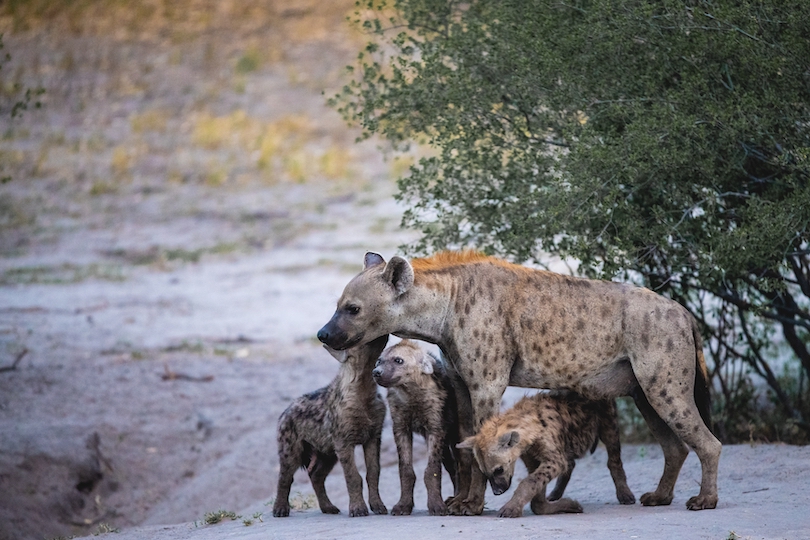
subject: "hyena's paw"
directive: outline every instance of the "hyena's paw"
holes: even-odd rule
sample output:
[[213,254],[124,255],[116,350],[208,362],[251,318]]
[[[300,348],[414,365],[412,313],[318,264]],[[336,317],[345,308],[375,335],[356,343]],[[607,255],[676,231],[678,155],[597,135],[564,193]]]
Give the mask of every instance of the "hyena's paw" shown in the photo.
[[703,495],[699,495],[690,498],[687,502],[686,505],[689,510],[695,510],[712,509],[716,508],[718,500],[717,496],[712,497]]
[[443,502],[439,496],[438,500],[434,501],[428,500],[428,507],[429,515],[434,516],[444,516],[448,514],[448,508],[444,501]]
[[277,500],[273,507],[273,517],[288,517],[290,512],[290,506],[288,502],[280,501]]
[[467,499],[461,500],[457,496],[448,506],[448,513],[451,515],[461,515],[468,516],[481,515],[483,512],[484,502]]
[[361,503],[354,504],[350,504],[349,513],[349,517],[357,517],[368,516],[369,514],[368,508],[364,501],[359,502]]
[[322,513],[329,514],[339,514],[340,512],[339,508],[335,506],[330,504],[331,505],[326,505],[321,507],[321,509]]
[[636,500],[635,497],[628,487],[626,487],[621,489],[617,489],[617,498],[621,505],[630,505],[634,504]]
[[370,502],[371,511],[376,514],[383,515],[387,514],[388,510],[381,500],[377,501]]
[[398,502],[393,508],[390,515],[396,516],[411,515],[413,508],[413,503],[407,504],[409,503],[402,503]]
[[673,497],[672,493],[666,496],[659,495],[655,492],[648,492],[641,496],[640,501],[643,506],[665,506],[671,504]]
[[537,515],[547,515],[567,513],[582,513],[583,510],[580,504],[575,500],[568,498],[562,498],[556,501],[540,501],[533,499],[530,504],[530,507],[533,513]]
[[498,516],[502,518],[517,518],[522,517],[523,513],[523,509],[520,505],[515,505],[508,503],[503,506],[499,512]]

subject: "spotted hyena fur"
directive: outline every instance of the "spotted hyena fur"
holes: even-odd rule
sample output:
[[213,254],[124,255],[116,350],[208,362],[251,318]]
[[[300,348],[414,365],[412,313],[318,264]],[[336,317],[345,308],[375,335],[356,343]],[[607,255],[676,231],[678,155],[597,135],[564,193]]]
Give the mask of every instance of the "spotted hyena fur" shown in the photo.
[[[387,264],[379,254],[367,253],[363,271],[347,284],[331,320],[317,333],[322,342],[339,349],[363,343],[387,333],[437,344],[466,385],[468,396],[459,397],[460,424],[466,435],[473,435],[487,418],[498,412],[501,397],[507,385],[575,391],[593,400],[631,395],[663,450],[666,466],[656,489],[640,497],[643,505],[666,505],[672,502],[675,482],[690,447],[696,451],[702,466],[701,492],[687,501],[687,508],[695,510],[714,508],[717,503],[717,475],[721,444],[710,431],[708,381],[700,334],[694,317],[679,304],[643,288],[619,283],[576,278],[515,265],[474,252],[446,252],[424,259],[392,258]],[[474,470],[468,495],[463,501],[458,496],[448,510],[455,514],[479,514],[483,511],[486,477]]]
[[[616,488],[617,497],[622,504],[633,504],[636,500],[628,486],[622,463],[616,407],[613,400],[588,400],[572,392],[538,393],[522,399],[506,412],[489,418],[477,434],[464,440],[458,447],[472,449],[480,469],[488,479],[494,494],[499,495],[510,489],[516,461],[521,458],[531,474],[520,482],[511,500],[500,509],[499,517],[520,517],[526,504],[531,502],[531,510],[536,514],[571,513],[583,512],[577,501],[561,498],[577,459],[594,449],[600,439],[605,443],[608,455],[608,466]],[[559,479],[551,496],[546,500],[546,485],[555,477]]]
[[[447,515],[447,506],[441,495],[442,463],[450,476],[456,493],[459,485],[457,452],[456,444],[460,441],[455,390],[452,371],[440,360],[421,348],[414,341],[404,340],[385,351],[380,357],[372,374],[376,383],[388,389],[387,399],[393,423],[393,430],[398,453],[401,490],[401,498],[392,509],[392,515],[410,515],[414,506],[413,494],[416,477],[413,467],[413,434],[417,433],[425,438],[428,446],[428,464],[423,474],[428,496],[428,510],[431,515]],[[464,478],[469,483],[469,470]]]
[[307,470],[322,513],[339,514],[339,509],[330,502],[323,482],[338,460],[343,469],[350,499],[349,516],[368,516],[368,508],[363,498],[362,479],[355,464],[354,453],[356,445],[363,445],[367,472],[366,477],[369,493],[369,504],[373,513],[386,514],[387,510],[379,496],[380,454],[381,435],[386,409],[385,404],[370,374],[388,339],[386,335],[367,344],[340,351],[329,350],[341,363],[338,374],[329,385],[297,399],[282,413],[278,423],[278,447],[280,468],[277,492],[272,515],[285,518],[290,513],[289,495],[295,471],[301,466]]

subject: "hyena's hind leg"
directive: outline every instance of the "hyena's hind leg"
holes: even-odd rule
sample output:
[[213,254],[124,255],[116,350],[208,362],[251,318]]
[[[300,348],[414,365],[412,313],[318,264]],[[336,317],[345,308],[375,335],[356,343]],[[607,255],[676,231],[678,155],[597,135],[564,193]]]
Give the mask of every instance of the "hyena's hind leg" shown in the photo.
[[621,505],[635,504],[635,497],[629,488],[621,457],[620,432],[615,400],[607,400],[599,418],[598,438],[605,444],[608,458],[607,464],[615,486],[617,498]]
[[274,517],[288,517],[290,512],[289,497],[296,470],[309,460],[304,461],[304,455],[305,451],[303,442],[298,437],[290,425],[282,420],[280,423],[278,435],[279,475],[276,498],[274,502],[273,513]]
[[337,455],[333,453],[326,454],[312,450],[312,460],[307,467],[307,470],[321,511],[326,514],[337,514],[341,512],[331,501],[327,495],[325,487],[325,480],[337,462]]
[[663,474],[655,491],[643,494],[640,499],[642,505],[649,506],[670,505],[673,498],[674,487],[682,466],[688,454],[688,448],[651,406],[643,391],[639,388],[633,394],[634,401],[652,433],[661,446],[665,461]]

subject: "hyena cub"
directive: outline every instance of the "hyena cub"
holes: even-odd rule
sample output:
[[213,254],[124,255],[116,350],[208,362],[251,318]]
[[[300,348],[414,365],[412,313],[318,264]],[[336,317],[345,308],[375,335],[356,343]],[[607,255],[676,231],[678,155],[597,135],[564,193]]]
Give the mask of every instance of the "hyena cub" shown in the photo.
[[330,502],[323,482],[339,459],[343,469],[350,499],[349,516],[368,516],[368,508],[363,498],[362,479],[356,467],[354,456],[355,445],[363,445],[371,510],[378,514],[386,514],[387,510],[379,496],[380,456],[380,442],[386,407],[371,376],[377,359],[387,343],[387,335],[367,344],[342,351],[327,349],[341,364],[337,376],[329,385],[297,399],[282,413],[278,423],[278,445],[280,468],[277,495],[273,509],[274,517],[287,517],[290,511],[289,496],[294,474],[298,467],[306,468],[322,513],[336,514],[341,511]]
[[[428,510],[431,515],[447,515],[447,506],[441,495],[442,463],[448,472],[454,484],[454,494],[458,494],[460,480],[455,445],[459,442],[459,436],[456,397],[451,377],[452,373],[444,363],[409,340],[404,340],[384,351],[372,373],[376,383],[388,389],[387,398],[393,423],[393,430],[399,458],[399,472],[401,484],[401,497],[392,510],[392,515],[410,515],[414,505],[413,493],[416,477],[413,467],[413,433],[424,436],[428,446],[428,462],[424,475],[428,496]],[[469,484],[469,474],[465,481]]]
[[594,449],[599,439],[605,444],[608,455],[608,466],[616,488],[617,498],[621,504],[634,504],[635,498],[628,486],[622,463],[616,407],[613,400],[592,401],[572,392],[538,393],[537,395],[523,398],[511,409],[486,421],[477,434],[464,440],[457,448],[471,448],[480,469],[488,479],[495,495],[500,495],[509,489],[517,459],[523,460],[530,474],[520,482],[510,501],[500,509],[499,517],[520,517],[526,504],[531,502],[530,508],[535,514],[580,513],[583,509],[575,500],[565,498],[552,503],[546,500],[546,486],[552,478],[560,477],[551,498],[560,498],[577,459]]

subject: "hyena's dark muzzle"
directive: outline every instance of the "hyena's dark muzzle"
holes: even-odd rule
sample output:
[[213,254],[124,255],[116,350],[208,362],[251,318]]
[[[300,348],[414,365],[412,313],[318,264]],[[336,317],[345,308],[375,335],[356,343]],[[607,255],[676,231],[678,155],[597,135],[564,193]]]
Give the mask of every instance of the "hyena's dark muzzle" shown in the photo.
[[350,337],[347,332],[340,328],[338,314],[336,313],[327,324],[322,327],[317,334],[317,338],[323,343],[333,349],[338,350],[345,350],[360,342],[363,337],[363,333],[353,337]]

